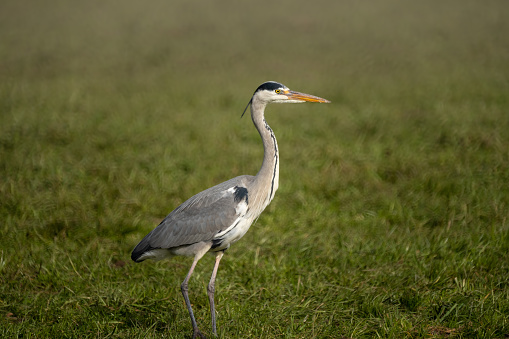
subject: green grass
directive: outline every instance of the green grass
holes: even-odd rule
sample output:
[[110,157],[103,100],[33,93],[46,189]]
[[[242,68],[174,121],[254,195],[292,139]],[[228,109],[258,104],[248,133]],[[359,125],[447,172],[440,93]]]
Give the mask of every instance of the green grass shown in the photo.
[[[107,338],[180,338],[192,335],[190,323],[179,289],[191,263],[189,257],[136,265],[130,261],[131,248],[171,210],[195,193],[237,175],[257,173],[262,159],[262,146],[249,118],[239,118],[254,89],[265,80],[279,80],[291,88],[331,99],[332,105],[276,105],[268,108],[267,119],[278,138],[281,155],[280,188],[275,199],[244,238],[228,250],[220,266],[216,289],[219,338],[509,338],[509,41],[509,4],[495,0],[488,5],[470,1],[408,3],[402,0],[355,2],[326,1],[236,2],[158,1],[126,2],[3,1],[0,5],[0,314],[0,336],[8,338]],[[206,289],[214,259],[207,255],[199,264],[190,282],[190,297],[201,329],[210,335],[210,317]]]

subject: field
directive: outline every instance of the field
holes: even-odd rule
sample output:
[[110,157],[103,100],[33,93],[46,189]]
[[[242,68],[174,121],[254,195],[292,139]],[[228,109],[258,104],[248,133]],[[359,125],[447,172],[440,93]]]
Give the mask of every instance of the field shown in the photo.
[[[135,264],[129,259],[133,247],[167,214],[194,193],[241,174],[256,174],[261,164],[264,149],[249,117],[239,118],[256,86],[267,80],[280,81],[292,89],[328,98],[332,104],[270,105],[265,116],[278,138],[280,153],[280,188],[275,198],[246,236],[227,251],[218,272],[216,295],[218,338],[509,338],[509,3],[505,1],[326,1],[148,1],[5,1],[0,4],[0,338],[191,338],[192,329],[179,287],[192,263],[190,258]],[[190,281],[190,296],[200,328],[211,337],[209,308],[206,290],[215,258],[207,255],[200,261]]]

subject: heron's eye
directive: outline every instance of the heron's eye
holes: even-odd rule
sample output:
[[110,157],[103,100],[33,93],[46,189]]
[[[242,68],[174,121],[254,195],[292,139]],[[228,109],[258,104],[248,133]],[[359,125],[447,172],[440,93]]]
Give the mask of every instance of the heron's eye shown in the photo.
[[277,89],[276,88],[275,93],[280,94],[282,92],[281,89]]

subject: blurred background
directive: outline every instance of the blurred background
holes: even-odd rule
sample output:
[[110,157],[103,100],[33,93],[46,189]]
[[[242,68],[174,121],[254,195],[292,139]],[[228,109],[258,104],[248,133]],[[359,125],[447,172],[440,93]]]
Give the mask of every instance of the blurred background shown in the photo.
[[380,2],[319,1],[313,4],[298,2],[250,2],[218,1],[207,3],[188,1],[153,1],[148,4],[136,1],[97,1],[77,2],[55,1],[43,4],[33,1],[7,1],[2,4],[2,79],[12,82],[57,81],[66,83],[70,91],[79,89],[86,95],[87,84],[103,84],[104,90],[117,91],[146,88],[145,92],[154,92],[153,86],[169,95],[184,92],[196,93],[216,87],[228,99],[234,91],[256,88],[256,84],[272,78],[296,87],[311,83],[320,91],[327,89],[338,104],[372,100],[381,96],[397,100],[412,100],[442,83],[441,90],[434,90],[435,100],[454,96],[453,85],[459,83],[481,96],[491,84],[503,85],[507,53],[505,1],[496,1],[487,6],[480,6],[477,1],[419,2],[409,4],[403,1],[387,0]]
[[[309,1],[133,1],[60,1],[3,0],[0,6],[0,313],[3,335],[13,337],[35,332],[38,337],[62,335],[69,326],[79,326],[68,337],[84,335],[158,336],[162,333],[188,333],[188,320],[177,289],[188,268],[186,259],[147,265],[132,265],[128,259],[133,246],[178,204],[199,191],[237,175],[257,173],[264,150],[249,118],[239,118],[256,87],[266,80],[280,81],[292,89],[330,99],[331,105],[282,105],[267,108],[267,120],[277,135],[281,153],[280,189],[272,205],[222,264],[218,280],[226,310],[219,318],[223,337],[333,337],[412,336],[489,333],[507,336],[509,172],[509,3],[505,1]],[[212,260],[204,259],[194,285],[199,323],[208,324],[207,300],[199,291],[207,281]],[[262,287],[286,296],[285,303],[269,307]],[[491,305],[479,305],[487,293],[493,297]],[[157,313],[139,305],[156,305]],[[302,308],[303,295],[312,301]],[[254,309],[258,318],[246,317]],[[439,297],[445,288],[450,295]]]

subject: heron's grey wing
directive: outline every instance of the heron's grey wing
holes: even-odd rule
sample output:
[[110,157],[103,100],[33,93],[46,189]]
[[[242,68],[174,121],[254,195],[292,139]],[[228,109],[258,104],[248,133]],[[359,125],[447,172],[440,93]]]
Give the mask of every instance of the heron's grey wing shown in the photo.
[[196,243],[204,241],[211,241],[215,235],[231,226],[247,209],[248,192],[246,185],[249,176],[242,176],[230,180],[201,192],[187,200],[173,211],[151,232],[137,245],[132,254],[132,259],[137,258],[149,250],[161,248],[167,249]]

